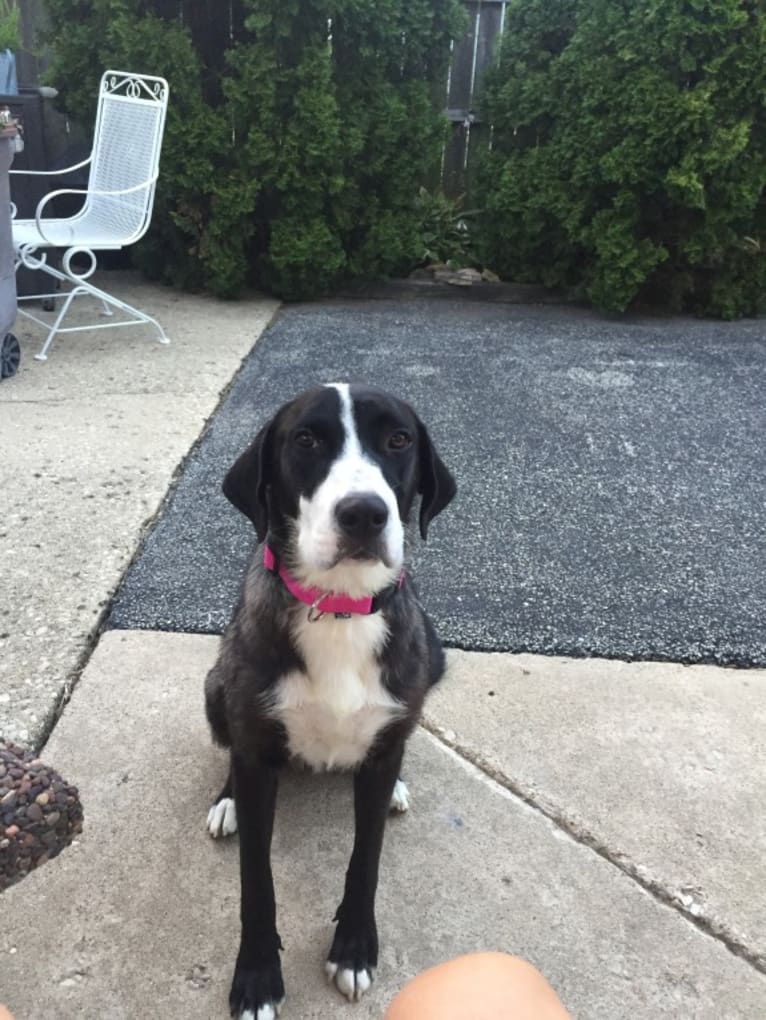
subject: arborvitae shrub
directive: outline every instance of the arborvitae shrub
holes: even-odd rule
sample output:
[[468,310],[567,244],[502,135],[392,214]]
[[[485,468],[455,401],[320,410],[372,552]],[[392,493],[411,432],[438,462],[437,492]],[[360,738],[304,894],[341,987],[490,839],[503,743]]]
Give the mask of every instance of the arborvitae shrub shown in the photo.
[[[176,17],[178,5],[159,0],[46,0],[54,58],[48,76],[60,89],[63,108],[92,123],[98,78],[107,66],[163,75],[170,81],[171,96],[153,225],[139,251],[138,260],[151,275],[188,287],[205,286],[224,296],[236,295],[244,285],[265,286],[285,297],[321,295],[342,280],[407,271],[421,257],[417,203],[418,188],[437,173],[445,127],[441,112],[451,36],[462,27],[460,0],[239,0],[232,7],[244,13],[218,66],[206,65],[204,23],[187,27]],[[221,4],[221,17],[228,17],[228,4]]]
[[507,277],[568,289],[607,309],[620,310],[643,299],[729,318],[762,311],[766,300],[766,3],[752,0],[510,0],[497,64],[485,80],[482,115],[493,124],[492,147],[483,162],[475,204],[483,209],[484,261]]

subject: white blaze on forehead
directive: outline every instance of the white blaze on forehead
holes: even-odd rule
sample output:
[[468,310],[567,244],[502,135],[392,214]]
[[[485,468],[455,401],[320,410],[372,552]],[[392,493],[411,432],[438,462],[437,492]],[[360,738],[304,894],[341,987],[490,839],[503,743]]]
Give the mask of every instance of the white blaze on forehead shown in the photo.
[[341,408],[340,414],[345,436],[345,441],[340,460],[355,458],[362,459],[362,451],[353,414],[353,404],[350,393],[350,386],[346,383],[334,383],[329,386],[337,390],[340,398]]
[[[403,530],[394,493],[386,481],[380,468],[364,451],[356,426],[349,383],[332,383],[327,386],[336,390],[340,403],[340,420],[345,438],[340,453],[330,467],[326,478],[309,498],[300,497],[297,527],[297,548],[302,574],[316,586],[329,590],[360,594],[377,590],[389,583],[396,575],[403,559]],[[389,565],[360,562],[343,562],[333,568],[340,538],[335,517],[335,509],[339,500],[352,493],[376,493],[384,502],[388,511],[388,520],[382,536]]]

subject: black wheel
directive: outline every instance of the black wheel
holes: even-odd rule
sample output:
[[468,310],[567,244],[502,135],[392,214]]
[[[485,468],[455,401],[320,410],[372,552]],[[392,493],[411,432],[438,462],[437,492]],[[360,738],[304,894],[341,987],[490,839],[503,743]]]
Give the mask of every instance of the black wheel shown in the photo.
[[21,354],[19,342],[13,334],[7,332],[0,346],[0,379],[8,378],[16,374],[19,366]]

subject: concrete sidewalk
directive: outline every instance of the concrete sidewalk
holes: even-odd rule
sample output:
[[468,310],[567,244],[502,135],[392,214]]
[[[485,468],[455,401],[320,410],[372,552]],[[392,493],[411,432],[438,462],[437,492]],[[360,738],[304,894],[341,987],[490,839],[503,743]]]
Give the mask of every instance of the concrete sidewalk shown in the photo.
[[[531,790],[519,796],[469,761],[457,732],[450,738],[456,750],[420,729],[411,742],[405,773],[414,795],[410,814],[390,821],[382,866],[379,905],[381,957],[377,983],[360,1005],[349,1005],[324,980],[322,968],[351,842],[351,789],[347,776],[288,775],[282,784],[273,849],[287,997],[283,1016],[296,1020],[341,1016],[379,1019],[390,996],[418,970],[464,951],[486,948],[518,952],[543,969],[577,1020],[755,1019],[766,1015],[766,976],[653,890],[610,860],[608,844],[596,851],[548,817]],[[87,824],[79,844],[4,894],[0,954],[2,992],[20,1020],[135,1020],[210,1020],[227,1016],[227,993],[237,946],[238,877],[236,841],[213,842],[203,827],[207,806],[222,780],[226,760],[210,746],[202,711],[201,682],[218,646],[214,637],[116,631],[105,633],[46,749],[46,757],[81,785]],[[432,725],[450,722],[450,699],[464,700],[461,721],[471,716],[477,691],[470,688],[473,667],[488,673],[472,656],[454,656],[443,702],[434,701]],[[505,726],[509,739],[541,724],[520,716],[509,697],[493,722],[495,735]],[[540,769],[555,770],[567,728],[539,736]],[[683,804],[683,791],[669,780],[664,789],[645,789],[644,802],[661,798],[669,815]],[[525,665],[503,656],[491,680],[516,690]],[[693,760],[706,740],[702,732],[697,743],[688,733],[679,758]],[[619,808],[620,790],[601,783],[602,803]],[[592,734],[583,728],[567,737],[587,754]],[[716,831],[734,806],[717,804],[710,812]],[[587,664],[577,663],[571,683],[586,677]],[[750,891],[763,909],[763,886]]]
[[[260,298],[232,304],[152,285],[130,273],[103,274],[106,288],[158,318],[172,342],[161,346],[147,327],[72,334],[55,340],[46,363],[33,360],[41,344],[41,331],[20,317],[15,330],[23,346],[20,373],[0,383],[0,578],[0,734],[32,747],[44,738],[58,703],[74,676],[112,593],[167,492],[175,472],[219,402],[220,396],[276,309],[275,301]],[[72,317],[94,311],[83,306]]]
[[[766,1015],[766,739],[766,671],[452,650],[447,678],[430,699],[405,765],[414,800],[409,815],[391,820],[384,849],[379,902],[381,957],[377,981],[363,1003],[351,1007],[324,981],[322,969],[351,843],[351,789],[347,776],[287,775],[282,785],[273,850],[287,986],[286,1020],[335,1017],[379,1018],[387,1001],[408,977],[430,964],[472,949],[503,949],[526,956],[545,972],[576,1020],[762,1020]],[[88,662],[42,756],[81,789],[86,825],[77,844],[1,896],[0,995],[20,1020],[214,1020],[225,1015],[238,934],[237,839],[215,843],[205,834],[204,815],[225,771],[225,758],[211,746],[202,711],[202,681],[217,649],[218,637],[131,629],[106,631],[91,654],[94,629],[185,457],[276,306],[258,299],[232,304],[173,293],[121,274],[112,285],[163,322],[174,343],[162,348],[138,330],[61,339],[45,365],[31,360],[37,347],[21,327],[24,356],[20,376],[0,384],[2,526],[0,530],[0,733],[34,744],[42,738],[59,698]],[[301,310],[268,343],[315,320]],[[220,413],[205,442],[226,429]]]

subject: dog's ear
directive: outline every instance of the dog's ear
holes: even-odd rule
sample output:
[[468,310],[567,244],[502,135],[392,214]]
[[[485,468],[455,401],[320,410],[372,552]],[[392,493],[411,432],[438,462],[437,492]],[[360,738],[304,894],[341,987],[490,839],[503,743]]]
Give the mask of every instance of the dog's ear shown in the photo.
[[273,452],[274,420],[262,428],[250,446],[242,453],[229,470],[224,479],[222,489],[225,496],[237,509],[250,519],[255,528],[259,541],[264,541],[268,528],[268,487],[272,477],[273,467]]
[[422,495],[419,522],[421,536],[425,541],[430,521],[451,502],[457,491],[457,486],[450,472],[439,456],[422,422],[418,421],[419,449],[419,481],[418,490]]

